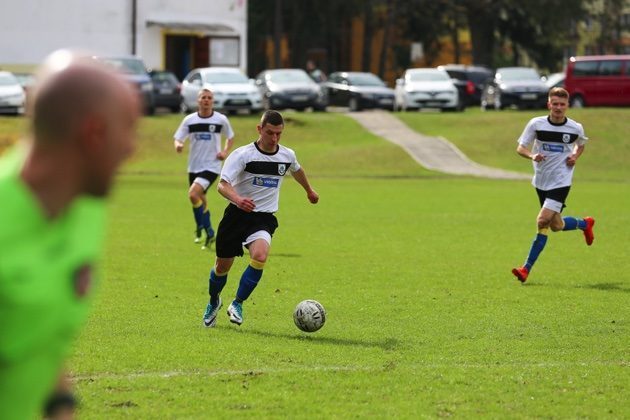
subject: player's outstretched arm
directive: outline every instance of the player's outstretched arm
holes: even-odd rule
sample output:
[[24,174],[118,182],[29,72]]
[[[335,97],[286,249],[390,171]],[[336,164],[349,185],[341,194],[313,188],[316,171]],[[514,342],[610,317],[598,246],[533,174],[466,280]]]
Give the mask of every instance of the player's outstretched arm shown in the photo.
[[254,210],[256,206],[254,202],[251,198],[241,197],[236,191],[230,183],[224,180],[220,180],[217,188],[219,193],[224,197],[234,204],[240,209],[247,212],[250,212]]
[[585,146],[583,145],[576,145],[573,150],[573,154],[566,159],[567,166],[571,167],[575,166],[576,163],[578,159],[582,154],[584,150]]
[[319,200],[319,194],[314,190],[312,188],[303,169],[301,167],[299,170],[291,173],[295,180],[303,187],[307,194],[308,199],[312,204],[316,204]]
[[539,162],[545,160],[545,156],[543,154],[539,153],[533,153],[527,148],[520,144],[519,144],[516,151],[521,156],[527,159],[532,160]]
[[234,140],[234,138],[227,138],[225,142],[225,146],[223,150],[217,153],[216,157],[220,160],[225,160],[233,146]]

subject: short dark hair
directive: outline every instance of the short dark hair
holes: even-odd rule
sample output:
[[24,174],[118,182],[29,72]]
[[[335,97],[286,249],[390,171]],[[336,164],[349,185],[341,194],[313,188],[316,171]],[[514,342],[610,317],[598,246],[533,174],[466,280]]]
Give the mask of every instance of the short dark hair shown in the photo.
[[274,126],[284,125],[284,121],[282,115],[278,111],[272,110],[268,110],[263,113],[260,122],[260,126],[263,127],[267,124],[276,125]]

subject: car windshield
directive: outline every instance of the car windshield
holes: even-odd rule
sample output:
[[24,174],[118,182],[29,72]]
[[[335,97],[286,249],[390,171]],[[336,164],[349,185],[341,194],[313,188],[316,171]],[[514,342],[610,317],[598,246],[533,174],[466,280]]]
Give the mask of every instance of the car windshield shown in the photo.
[[513,68],[509,69],[503,69],[498,72],[498,78],[502,81],[518,81],[533,80],[540,81],[540,77],[538,73],[534,69],[530,68]]
[[151,77],[153,81],[158,82],[167,82],[176,84],[179,83],[179,82],[175,76],[171,73],[167,72],[156,72],[151,74]]
[[206,83],[215,84],[245,83],[249,83],[249,79],[243,74],[239,72],[212,72],[204,74],[204,79]]
[[468,75],[470,80],[477,84],[481,84],[492,78],[492,74],[491,73],[483,72],[469,72]]
[[415,71],[407,73],[408,80],[413,82],[434,81],[446,81],[451,80],[447,73],[438,70],[432,71],[434,70],[427,70],[425,71]]
[[276,83],[314,83],[307,73],[300,71],[276,71],[268,73],[269,81]]
[[35,76],[33,74],[23,73],[14,73],[14,75],[21,85],[25,86],[33,84],[35,80]]
[[565,73],[555,73],[550,75],[547,79],[546,83],[551,86],[555,85],[563,81],[565,77]]
[[147,73],[143,63],[139,60],[132,58],[100,58],[100,60],[107,64],[112,66],[118,70],[124,73],[133,74],[141,74],[143,75]]
[[351,85],[362,86],[385,86],[384,82],[377,77],[376,75],[368,73],[360,73],[356,74],[349,74],[348,79]]
[[13,75],[9,74],[0,74],[0,86],[9,86],[16,85],[19,83],[18,82]]

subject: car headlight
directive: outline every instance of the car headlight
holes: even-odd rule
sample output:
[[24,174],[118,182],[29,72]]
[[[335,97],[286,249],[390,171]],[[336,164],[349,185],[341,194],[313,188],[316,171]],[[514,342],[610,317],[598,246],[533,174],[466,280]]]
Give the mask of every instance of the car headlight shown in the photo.
[[153,90],[153,84],[150,82],[146,82],[148,83],[142,83],[140,86],[141,91],[145,92],[149,92]]

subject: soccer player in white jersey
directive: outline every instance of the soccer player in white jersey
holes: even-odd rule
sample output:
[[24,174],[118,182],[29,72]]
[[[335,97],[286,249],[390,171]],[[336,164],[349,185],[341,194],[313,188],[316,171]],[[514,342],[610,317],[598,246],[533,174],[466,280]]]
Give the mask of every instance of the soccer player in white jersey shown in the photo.
[[532,183],[536,189],[541,207],[537,220],[538,233],[531,246],[530,251],[523,266],[513,269],[512,272],[518,280],[524,283],[539,255],[545,247],[549,229],[555,232],[579,229],[583,231],[586,243],[589,247],[594,241],[593,227],[596,221],[591,217],[580,219],[573,217],[560,217],[571,186],[573,173],[577,161],[582,154],[587,140],[582,125],[565,116],[569,102],[569,93],[564,88],[551,88],[548,97],[549,115],[531,119],[518,140],[517,153],[523,157],[533,161],[534,173]]
[[242,303],[250,296],[261,278],[269,253],[272,236],[278,224],[274,213],[278,210],[279,192],[284,177],[288,172],[303,187],[310,202],[316,204],[320,197],[311,186],[304,171],[298,162],[294,151],[279,144],[280,138],[284,128],[284,120],[280,113],[271,110],[264,113],[257,128],[259,135],[257,140],[247,145],[237,148],[227,159],[221,173],[218,190],[229,202],[218,228],[216,246],[216,261],[209,278],[209,292],[210,298],[203,319],[204,325],[212,328],[215,324],[218,311],[222,305],[220,294],[227,281],[227,276],[236,256],[243,256],[243,245],[249,249],[250,263],[242,274],[235,298],[227,310],[231,322],[240,325],[243,321]]
[[[201,242],[202,231],[206,233],[206,237],[203,249],[207,248],[209,244],[214,238],[214,230],[212,229],[206,195],[206,191],[218,176],[221,170],[221,164],[226,158],[233,145],[234,133],[227,117],[213,109],[213,93],[207,89],[202,89],[198,94],[198,111],[188,115],[184,118],[174,135],[174,146],[177,153],[181,153],[186,139],[190,139],[191,143],[188,162],[189,189],[188,194],[192,206],[196,226],[195,237],[195,243]],[[226,137],[225,146],[221,147],[221,136]]]

